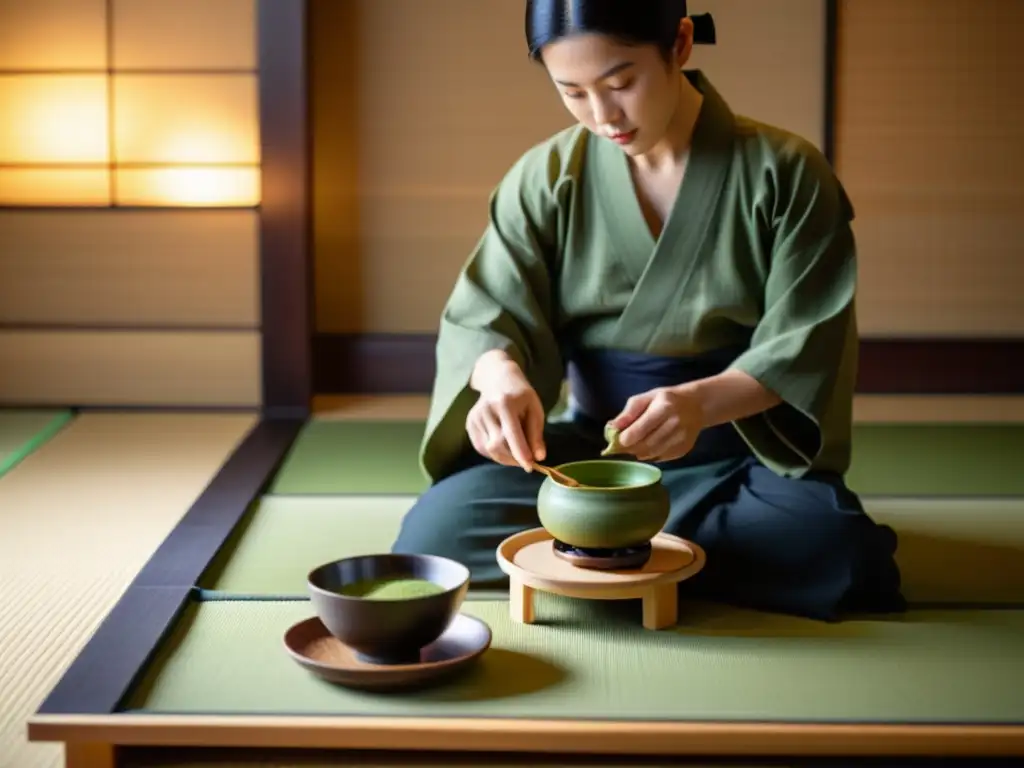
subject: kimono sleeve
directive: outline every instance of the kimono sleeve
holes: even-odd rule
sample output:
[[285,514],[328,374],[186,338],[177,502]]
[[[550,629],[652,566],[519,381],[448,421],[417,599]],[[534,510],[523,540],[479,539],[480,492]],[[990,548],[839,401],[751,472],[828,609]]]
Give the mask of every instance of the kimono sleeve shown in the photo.
[[745,372],[781,398],[782,404],[766,412],[734,424],[765,464],[782,475],[799,476],[814,469],[844,473],[849,467],[853,392],[855,387],[858,345],[855,305],[857,268],[852,205],[824,156],[808,145],[779,164],[767,219],[772,222],[770,263],[764,287],[762,316],[754,330],[749,349],[731,366]]
[[425,433],[421,444],[420,465],[429,479],[435,482],[448,473],[461,454],[471,448],[464,422],[478,395],[468,385],[478,357],[489,350],[503,349],[520,365],[538,393],[547,412],[559,399],[563,371],[560,353],[553,326],[555,291],[550,269],[559,245],[560,215],[555,196],[557,156],[552,148],[542,145],[526,153],[508,172],[490,197],[486,229],[457,277],[441,316],[435,353],[436,369]]

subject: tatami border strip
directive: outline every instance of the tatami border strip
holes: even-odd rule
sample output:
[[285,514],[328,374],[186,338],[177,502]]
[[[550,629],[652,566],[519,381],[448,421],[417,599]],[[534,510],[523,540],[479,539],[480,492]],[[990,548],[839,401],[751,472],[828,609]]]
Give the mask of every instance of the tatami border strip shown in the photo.
[[[311,602],[309,595],[297,593],[258,593],[208,589],[197,589],[192,596],[194,603],[218,603],[239,602],[258,603]],[[931,601],[909,602],[908,613],[923,612],[965,612],[969,611],[1018,612],[1024,610],[1024,600],[1013,602],[981,601],[965,601],[960,602],[952,601]],[[478,591],[469,590],[465,598],[465,603],[489,602],[509,602],[509,591],[482,590]],[[851,621],[871,617],[853,615]]]
[[149,658],[175,624],[182,611],[190,604],[191,589],[183,586],[167,587],[142,587],[133,585],[129,587],[93,634],[40,706],[37,713],[45,715],[106,715],[114,712],[122,697],[128,692]]
[[0,478],[5,475],[63,430],[75,417],[74,410],[66,409],[57,413],[38,431],[32,435],[6,457],[0,456]]
[[[948,501],[982,503],[1016,501],[1024,499],[1024,493],[994,493],[988,494],[970,491],[951,493],[939,493],[927,491],[885,492],[861,491],[853,489],[862,502],[894,501],[899,502],[917,501],[924,502],[943,502]],[[292,499],[296,500],[311,499],[364,497],[371,499],[407,497],[416,499],[428,489],[425,484],[421,490],[398,489],[391,491],[342,490],[301,492],[297,491],[277,492],[269,491],[262,496],[267,499]]]
[[225,463],[200,497],[167,537],[137,576],[132,586],[140,587],[167,587],[176,586],[194,588],[216,555],[253,504],[260,496],[274,476],[302,428],[304,419],[290,420],[264,420],[258,423]]
[[193,594],[200,577],[277,470],[302,427],[304,420],[262,420],[249,432],[178,524],[161,544],[71,664],[39,709],[40,714],[63,715],[107,714],[114,712]]

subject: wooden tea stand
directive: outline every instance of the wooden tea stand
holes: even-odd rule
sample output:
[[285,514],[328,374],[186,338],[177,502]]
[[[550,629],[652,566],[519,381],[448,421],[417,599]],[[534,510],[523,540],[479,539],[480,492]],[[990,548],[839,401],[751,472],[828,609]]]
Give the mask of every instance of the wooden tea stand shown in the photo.
[[705,564],[705,552],[698,545],[667,533],[659,533],[652,540],[652,553],[646,564],[636,569],[604,570],[581,568],[557,556],[553,548],[554,538],[543,528],[536,528],[511,536],[499,545],[496,555],[499,566],[510,578],[510,609],[513,620],[528,624],[534,621],[533,595],[535,590],[568,597],[603,600],[643,599],[643,627],[654,630],[674,625],[678,617],[677,584],[699,572]]

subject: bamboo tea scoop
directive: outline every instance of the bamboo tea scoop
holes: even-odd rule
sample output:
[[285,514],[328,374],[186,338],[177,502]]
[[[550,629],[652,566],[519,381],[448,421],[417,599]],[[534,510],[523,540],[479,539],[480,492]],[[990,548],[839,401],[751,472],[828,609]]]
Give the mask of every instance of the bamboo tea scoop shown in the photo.
[[538,463],[534,462],[532,466],[536,470],[550,477],[557,482],[572,487],[579,487],[582,485],[578,481],[564,474],[553,468],[542,465]]

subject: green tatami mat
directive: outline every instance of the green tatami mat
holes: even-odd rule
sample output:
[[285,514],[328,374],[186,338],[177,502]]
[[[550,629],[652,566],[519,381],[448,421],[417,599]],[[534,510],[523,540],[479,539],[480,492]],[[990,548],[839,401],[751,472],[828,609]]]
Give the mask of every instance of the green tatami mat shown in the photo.
[[853,459],[847,479],[851,488],[862,495],[893,496],[1024,496],[1024,425],[1020,424],[930,424],[887,425],[863,424],[854,426]]
[[864,506],[876,522],[890,525],[900,537],[896,557],[901,571],[903,593],[911,603],[986,603],[1024,606],[1024,498],[953,498],[949,499],[865,498]]
[[471,674],[446,686],[404,695],[359,693],[326,684],[291,661],[280,645],[286,628],[312,614],[309,602],[204,602],[190,606],[128,699],[126,709],[174,713],[256,713],[701,720],[705,721],[1024,723],[1024,611],[917,612],[904,617],[827,624],[743,611],[694,606],[674,629],[655,632],[641,628],[638,602],[608,603],[546,598],[537,603],[537,625],[514,624],[506,601],[465,602],[463,611],[487,621],[493,632],[492,647]]
[[310,570],[322,563],[355,555],[388,552],[397,534],[402,517],[415,501],[415,497],[355,496],[325,497],[264,497],[239,526],[199,583],[200,587],[225,597],[250,595],[307,596],[306,577]]
[[269,494],[386,494],[395,495],[421,493],[427,486],[427,482],[418,465],[418,450],[424,427],[423,421],[328,421],[312,420],[304,428],[273,481]]
[[[879,496],[1024,496],[1024,472],[1020,469],[1024,451],[1024,425],[923,425],[917,424],[895,425],[861,424],[854,427],[854,458],[848,481],[859,494]],[[422,492],[428,485],[418,466],[418,449],[424,425],[421,421],[389,421],[385,422],[313,420],[306,426],[274,481],[270,492],[276,494],[412,494]]]
[[[1024,499],[936,499],[870,498],[865,502],[869,512],[877,521],[893,526],[901,538],[896,560],[901,566],[904,595],[913,603],[995,603],[1024,605]],[[402,518],[416,497],[351,496],[315,497],[266,497],[240,527],[200,586],[215,593],[206,598],[306,596],[306,574],[316,564],[353,555],[390,551]]]
[[16,410],[0,409],[0,477],[7,473],[61,430],[74,416],[70,410],[40,410],[34,409]]

